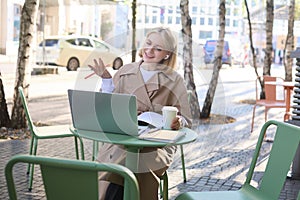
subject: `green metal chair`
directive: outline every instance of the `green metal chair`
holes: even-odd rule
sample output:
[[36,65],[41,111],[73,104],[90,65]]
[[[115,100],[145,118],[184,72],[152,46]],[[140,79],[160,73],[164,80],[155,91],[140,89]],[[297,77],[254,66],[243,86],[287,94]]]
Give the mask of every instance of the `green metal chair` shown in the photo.
[[[168,200],[168,177],[167,170],[160,178],[159,176],[160,180],[160,198],[164,200]],[[93,146],[92,161],[96,161],[96,160],[98,156],[99,147],[99,143],[97,141],[93,141]],[[181,146],[182,148],[182,145]]]
[[[84,149],[82,139],[78,136],[74,135],[69,129],[69,125],[61,125],[51,126],[37,127],[34,125],[29,112],[26,99],[24,95],[24,93],[22,87],[18,88],[20,96],[25,112],[26,118],[28,122],[28,126],[31,133],[31,141],[29,154],[32,155],[36,155],[37,151],[38,144],[38,140],[43,139],[53,139],[57,138],[74,137],[75,142],[76,158],[79,159],[78,144],[77,138],[78,139],[79,139],[81,146],[81,157],[84,161]],[[30,192],[32,189],[33,178],[34,170],[34,165],[28,164],[27,174],[29,174],[29,184],[28,188]]]
[[[225,199],[232,200],[261,200],[266,199],[271,200],[278,199],[285,182],[289,170],[298,146],[300,141],[300,128],[296,126],[287,123],[271,120],[264,124],[261,130],[256,147],[246,180],[241,189],[236,191],[217,191],[195,192],[186,192],[179,195],[175,200],[189,200],[193,199],[206,200],[216,200],[220,199],[225,200]],[[267,129],[271,125],[275,125],[277,127],[273,144],[269,157],[267,165],[265,169],[263,177],[258,188],[254,187],[250,184],[259,155],[260,150],[264,139],[264,135]],[[298,196],[298,200],[299,200],[300,193]]]
[[167,172],[166,170],[164,174],[161,178],[160,176],[160,198],[164,200],[168,200],[168,177]]
[[13,168],[16,163],[27,163],[40,165],[41,172],[47,200],[66,200],[99,199],[99,187],[98,172],[105,171],[118,174],[123,177],[126,182],[127,186],[123,193],[129,195],[124,195],[124,199],[129,200],[140,200],[140,195],[137,180],[134,174],[126,167],[116,164],[100,163],[89,161],[74,160],[57,158],[25,155],[17,155],[10,159],[5,168],[5,174],[10,200],[17,200],[17,194],[13,174]]

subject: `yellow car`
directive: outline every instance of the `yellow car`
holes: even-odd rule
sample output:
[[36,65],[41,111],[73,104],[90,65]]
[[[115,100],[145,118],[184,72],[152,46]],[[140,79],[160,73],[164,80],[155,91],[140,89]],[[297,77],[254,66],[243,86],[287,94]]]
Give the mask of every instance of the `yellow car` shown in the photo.
[[97,59],[100,57],[106,65],[112,66],[115,69],[119,69],[123,64],[122,56],[122,52],[118,49],[103,41],[97,38],[86,36],[67,35],[69,36],[52,36],[47,38],[40,43],[37,50],[36,64],[45,64],[62,66],[66,67],[70,71],[76,71],[79,67],[83,67],[89,64],[94,64],[93,59]]

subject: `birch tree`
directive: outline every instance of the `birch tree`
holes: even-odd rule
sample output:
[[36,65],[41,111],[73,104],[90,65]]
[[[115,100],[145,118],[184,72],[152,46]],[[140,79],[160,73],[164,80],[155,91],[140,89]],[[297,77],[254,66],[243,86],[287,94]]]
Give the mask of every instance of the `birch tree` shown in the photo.
[[1,77],[1,73],[0,76],[0,127],[10,127],[10,120],[8,112],[7,104],[6,102],[4,88],[3,83]]
[[[249,34],[250,48],[252,53],[253,67],[255,71],[256,76],[259,77],[261,76],[258,74],[256,58],[256,54],[254,48],[253,40],[252,35],[252,24],[251,22],[249,9],[248,5],[247,0],[244,0],[245,8],[246,8],[248,24],[249,28]],[[261,88],[262,93],[260,94],[262,99],[263,97],[264,99],[264,88],[263,79],[259,78],[259,81]]]
[[274,12],[274,0],[267,0],[266,3],[266,45],[264,61],[263,74],[264,75],[270,75],[270,70],[272,62],[272,58],[273,48],[272,44],[273,30]]
[[37,13],[39,5],[39,0],[26,0],[22,8],[21,14],[20,33],[18,54],[16,76],[16,80],[14,88],[13,103],[11,119],[11,124],[12,128],[23,128],[27,127],[26,119],[24,109],[20,97],[18,90],[19,86],[23,87],[25,95],[27,96],[27,93],[29,84],[30,72],[30,65],[33,54],[32,53],[32,47],[34,43],[33,41],[36,27],[36,23]]
[[247,0],[244,0],[245,8],[246,8],[247,18],[249,30],[249,37],[251,53],[252,55],[253,65],[256,75],[259,76],[257,69],[256,55],[254,47],[252,35],[253,35],[252,32],[252,24],[251,22],[249,9],[248,5]]
[[214,62],[213,71],[211,79],[204,103],[201,113],[200,118],[209,118],[214,97],[217,85],[218,84],[219,72],[222,66],[222,55],[224,43],[225,29],[225,17],[226,11],[225,0],[220,0],[219,9],[219,33],[217,47],[215,53],[215,58]]
[[295,7],[295,0],[290,0],[289,10],[288,19],[288,31],[285,43],[285,50],[284,57],[283,61],[285,69],[285,81],[292,81],[292,72],[293,58],[290,57],[291,52],[294,50],[294,33],[293,35],[294,29],[294,25]]
[[194,82],[193,67],[193,62],[192,41],[192,34],[191,25],[192,21],[190,16],[189,15],[189,1],[187,0],[181,0],[180,3],[181,16],[182,30],[183,44],[184,42],[183,51],[183,55],[184,75],[184,79],[187,85],[187,89],[191,91],[190,102],[191,111],[193,119],[199,119],[200,117],[200,108],[196,91],[196,87]]
[[136,46],[136,8],[137,10],[136,4],[136,0],[133,0],[132,3],[132,48],[131,46],[132,50],[132,62],[135,62],[136,58],[136,51],[137,53]]

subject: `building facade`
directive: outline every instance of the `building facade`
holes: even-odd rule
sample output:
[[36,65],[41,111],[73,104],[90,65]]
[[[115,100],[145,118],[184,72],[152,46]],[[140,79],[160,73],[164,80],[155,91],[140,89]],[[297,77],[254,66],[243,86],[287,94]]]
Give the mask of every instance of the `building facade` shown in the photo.
[[[93,35],[102,38],[117,47],[121,48],[130,49],[131,45],[131,10],[130,3],[114,3],[109,5],[109,1],[99,0],[85,0],[83,5],[81,0],[40,0],[40,3],[37,22],[37,43],[47,36],[52,35],[63,35],[70,34]],[[137,7],[136,23],[137,31],[137,46],[140,45],[147,29],[162,25],[170,27],[180,35],[181,25],[180,0],[137,0]],[[219,0],[189,0],[189,11],[192,21],[192,27],[193,41],[197,44],[201,45],[209,38],[218,38],[219,28],[219,15],[218,10],[219,4]],[[20,12],[25,0],[1,0],[0,3],[1,12],[0,17],[0,25],[1,29],[0,38],[0,53],[8,55],[15,54],[18,47],[19,30],[20,20]],[[226,1],[226,16],[225,39],[229,41],[233,47],[231,51],[238,51],[249,43],[248,28],[248,24],[244,7],[244,0],[236,0],[234,1]],[[253,25],[253,38],[255,47],[259,49],[264,49],[265,33],[265,5],[260,1],[248,1]],[[287,33],[287,18],[277,17],[276,13],[281,9],[280,13],[287,9],[279,5],[280,2],[275,1],[275,13],[273,37],[274,48],[283,48],[280,43]],[[300,47],[300,26],[299,21],[295,21],[295,45]]]

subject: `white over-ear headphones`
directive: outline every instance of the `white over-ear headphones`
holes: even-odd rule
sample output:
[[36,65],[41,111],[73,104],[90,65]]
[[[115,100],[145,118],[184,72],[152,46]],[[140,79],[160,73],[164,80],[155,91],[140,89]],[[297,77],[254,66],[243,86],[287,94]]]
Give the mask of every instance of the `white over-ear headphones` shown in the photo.
[[170,56],[171,55],[166,55],[164,59],[165,60],[167,60]]

